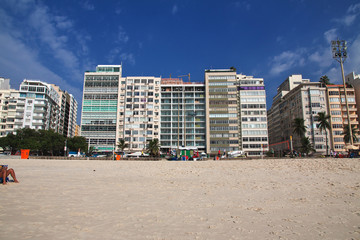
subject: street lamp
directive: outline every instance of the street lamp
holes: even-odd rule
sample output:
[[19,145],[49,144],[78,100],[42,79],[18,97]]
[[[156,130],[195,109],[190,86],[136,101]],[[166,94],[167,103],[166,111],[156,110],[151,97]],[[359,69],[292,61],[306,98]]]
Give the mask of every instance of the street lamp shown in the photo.
[[348,122],[348,125],[351,145],[353,145],[353,140],[351,124],[350,119],[349,109],[347,95],[345,80],[343,65],[343,63],[347,57],[347,42],[343,40],[333,40],[335,41],[331,41],[332,52],[333,54],[333,58],[339,62],[341,67],[342,77],[343,82],[345,99]]

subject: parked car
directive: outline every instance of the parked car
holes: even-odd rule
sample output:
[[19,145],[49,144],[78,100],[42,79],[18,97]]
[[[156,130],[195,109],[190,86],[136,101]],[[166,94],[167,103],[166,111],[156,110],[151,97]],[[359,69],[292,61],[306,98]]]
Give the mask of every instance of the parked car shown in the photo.
[[74,152],[75,151],[70,151],[68,155],[68,157],[83,157],[86,155],[84,153]]
[[133,152],[135,153],[131,153],[126,156],[128,157],[148,157],[149,155],[150,154],[139,152]]

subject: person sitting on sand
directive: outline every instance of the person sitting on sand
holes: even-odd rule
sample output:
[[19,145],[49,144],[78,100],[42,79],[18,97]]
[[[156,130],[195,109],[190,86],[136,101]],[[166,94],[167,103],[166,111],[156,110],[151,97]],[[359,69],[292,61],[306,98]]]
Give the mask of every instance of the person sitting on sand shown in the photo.
[[3,185],[7,184],[6,183],[6,179],[10,174],[13,179],[15,183],[18,183],[18,180],[16,178],[15,172],[12,168],[8,169],[7,165],[0,165],[0,177],[2,177],[3,181]]

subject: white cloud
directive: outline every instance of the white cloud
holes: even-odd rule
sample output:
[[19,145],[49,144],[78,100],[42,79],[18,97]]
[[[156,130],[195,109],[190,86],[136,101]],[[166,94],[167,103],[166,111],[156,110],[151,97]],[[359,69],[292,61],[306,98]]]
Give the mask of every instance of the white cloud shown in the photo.
[[112,49],[107,57],[107,59],[110,64],[114,64],[117,62],[127,62],[131,64],[131,65],[135,65],[135,59],[134,54],[130,53],[124,53],[122,52],[122,48],[118,47]]
[[270,74],[273,75],[277,75],[292,68],[299,66],[303,66],[305,63],[304,52],[305,54],[305,49],[298,49],[294,51],[287,51],[283,52],[279,55],[275,56],[271,61],[270,63],[271,67]]
[[72,71],[77,70],[79,63],[77,58],[71,51],[67,49],[66,43],[67,41],[67,37],[60,35],[57,30],[56,25],[52,18],[50,13],[48,12],[48,8],[43,6],[37,6],[34,11],[30,14],[29,19],[29,23],[33,30],[39,34],[39,40],[45,44],[50,47],[50,48],[54,53],[54,57],[61,61],[61,63]]
[[135,65],[135,58],[133,54],[131,53],[122,53],[120,56],[120,60],[123,61],[128,62],[132,65]]
[[337,30],[338,29],[334,28],[332,29],[331,29],[325,32],[324,35],[325,40],[326,38],[327,43],[329,43],[333,40],[336,40],[337,38]]
[[235,7],[238,8],[245,9],[246,11],[250,11],[251,7],[251,6],[248,2],[244,1],[238,1],[234,3]]
[[339,19],[335,19],[334,21],[344,25],[347,26],[353,25],[352,24],[355,20],[356,19],[356,15],[354,14],[349,14],[351,15],[347,15]]
[[354,41],[348,43],[348,58],[344,64],[344,68],[346,72],[345,74],[347,74],[353,71],[357,74],[360,74],[360,34],[358,34]]
[[129,37],[123,28],[124,27],[119,26],[118,29],[117,42],[127,43],[129,39]]
[[67,17],[63,16],[55,16],[54,19],[56,23],[56,27],[63,30],[70,29],[73,27],[73,22],[67,19]]
[[172,10],[172,14],[175,15],[178,11],[178,7],[175,3],[175,5],[173,5]]
[[16,89],[18,89],[19,85],[24,78],[30,79],[34,79],[43,81],[49,83],[53,83],[62,87],[62,89],[67,90],[71,89],[70,93],[79,98],[76,99],[81,99],[82,94],[80,89],[76,89],[73,85],[66,82],[58,75],[45,67],[39,62],[38,57],[36,52],[28,49],[26,45],[20,41],[15,39],[7,34],[0,34],[0,52],[3,54],[0,54],[0,72],[4,74],[4,77],[9,77],[11,80],[11,86]]
[[358,13],[360,10],[360,3],[358,3],[356,4],[350,5],[347,11],[349,13]]
[[340,18],[333,19],[333,21],[334,21],[342,25],[348,26],[352,25],[355,21],[357,17],[360,13],[360,3],[356,4],[350,5],[347,11],[346,15]]
[[86,10],[91,11],[95,9],[95,6],[92,4],[88,2],[90,1],[82,1],[84,2],[80,2],[81,7]]
[[322,68],[329,67],[333,62],[331,53],[330,48],[324,48],[317,51],[315,52],[309,56],[309,60],[316,63]]

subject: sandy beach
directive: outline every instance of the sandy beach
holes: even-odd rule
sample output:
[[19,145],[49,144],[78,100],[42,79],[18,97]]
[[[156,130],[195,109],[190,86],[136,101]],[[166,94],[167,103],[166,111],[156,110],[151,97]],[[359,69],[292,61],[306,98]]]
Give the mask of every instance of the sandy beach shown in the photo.
[[144,161],[32,160],[11,159],[1,157],[0,164],[7,164],[15,170],[19,183],[10,183],[0,186],[1,199],[0,210],[1,239],[180,239],[360,239],[360,159],[282,159],[239,161],[213,161],[191,162],[160,161],[156,162]]

